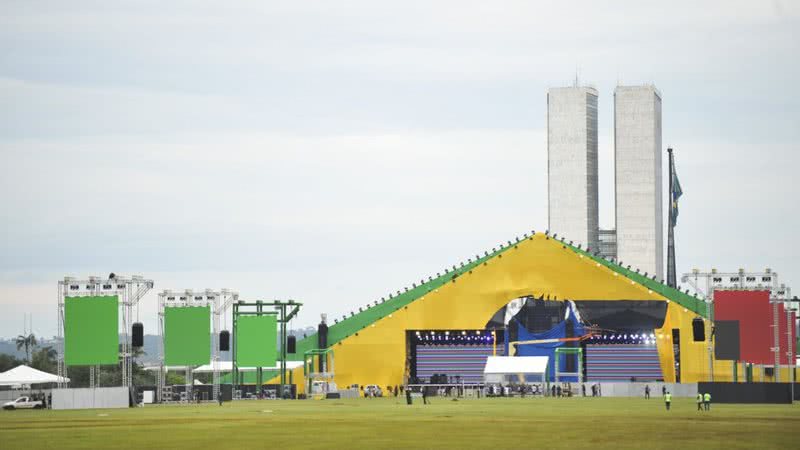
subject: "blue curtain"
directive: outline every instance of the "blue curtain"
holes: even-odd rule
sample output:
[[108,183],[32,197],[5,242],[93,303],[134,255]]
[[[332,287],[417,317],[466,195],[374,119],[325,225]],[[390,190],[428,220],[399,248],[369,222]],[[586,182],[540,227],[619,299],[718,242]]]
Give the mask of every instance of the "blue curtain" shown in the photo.
[[[526,329],[522,324],[517,321],[518,329],[518,341],[554,339],[566,338],[566,332],[567,322],[571,322],[574,327],[574,337],[579,337],[585,334],[585,328],[577,319],[571,306],[568,306],[568,314],[567,318],[548,331],[541,333],[533,333]],[[548,356],[550,361],[548,369],[548,379],[553,382],[555,378],[555,349],[565,346],[566,342],[552,342],[554,343],[531,344],[522,344],[517,346],[517,356]],[[508,332],[506,334],[505,350],[507,355],[511,354]],[[566,358],[562,356],[559,362],[561,371],[566,370]],[[573,376],[572,377],[562,376],[559,380],[577,382],[577,377]]]

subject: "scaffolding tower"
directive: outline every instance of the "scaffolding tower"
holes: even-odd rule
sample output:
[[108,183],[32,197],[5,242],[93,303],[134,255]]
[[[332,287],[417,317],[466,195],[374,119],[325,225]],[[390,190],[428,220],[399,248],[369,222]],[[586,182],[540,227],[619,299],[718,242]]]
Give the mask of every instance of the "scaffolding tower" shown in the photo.
[[[106,278],[95,276],[90,276],[86,279],[80,279],[68,276],[58,282],[58,301],[57,370],[59,378],[58,388],[68,387],[67,376],[68,371],[65,361],[65,299],[68,297],[97,296],[101,295],[118,297],[121,314],[120,351],[122,375],[121,386],[130,388],[133,384],[133,362],[134,358],[131,331],[132,324],[138,320],[138,303],[142,298],[154,285],[153,280],[145,279],[139,275],[134,275],[129,278],[116,275],[112,273]],[[89,370],[90,380],[90,388],[99,387],[100,376],[100,366],[90,366]]]
[[[165,309],[171,307],[195,306],[200,307],[208,306],[212,312],[211,352],[212,378],[212,401],[218,398],[220,389],[220,364],[219,333],[224,325],[221,316],[234,302],[238,301],[239,293],[225,289],[217,291],[209,289],[196,292],[190,289],[174,292],[170,290],[165,290],[158,294],[159,348],[159,354],[160,366],[156,376],[156,383],[157,389],[156,398],[157,402],[165,401],[167,371],[169,370],[165,363],[165,350],[164,346],[165,328]],[[185,365],[186,400],[192,399],[193,379],[193,367]]]
[[714,314],[714,292],[718,290],[764,290],[769,291],[770,302],[772,306],[773,322],[773,345],[771,349],[774,356],[775,378],[776,382],[780,380],[780,359],[779,304],[783,303],[787,316],[788,364],[793,378],[797,360],[793,357],[792,327],[796,325],[791,323],[791,312],[800,312],[796,301],[792,301],[791,288],[779,283],[777,273],[768,268],[763,272],[747,272],[741,268],[736,272],[718,272],[715,268],[708,272],[702,272],[696,269],[689,273],[683,274],[681,281],[688,284],[703,298],[707,305],[708,316],[705,333],[707,339],[710,381],[714,381],[713,360],[714,338],[713,334]]

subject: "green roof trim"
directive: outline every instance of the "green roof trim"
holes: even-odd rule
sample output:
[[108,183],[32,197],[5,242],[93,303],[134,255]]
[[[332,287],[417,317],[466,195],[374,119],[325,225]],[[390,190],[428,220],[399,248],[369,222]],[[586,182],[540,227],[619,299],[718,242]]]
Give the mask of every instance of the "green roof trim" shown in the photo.
[[597,262],[643,286],[686,308],[703,317],[707,317],[708,312],[705,301],[694,296],[687,294],[660,282],[647,277],[629,269],[625,268],[618,264],[607,260],[601,257],[595,256],[584,250],[575,247],[567,243],[561,242],[562,245]]
[[[463,266],[447,272],[433,279],[399,294],[395,295],[383,302],[369,307],[364,310],[333,324],[328,323],[328,346],[332,346],[364,328],[406,306],[414,301],[435,290],[458,277],[518,244],[520,240],[509,244],[491,252],[487,255],[469,263],[463,263]],[[303,339],[298,340],[296,346],[296,353],[288,355],[288,360],[301,361],[305,352],[317,348],[317,332]]]
[[[392,297],[381,303],[368,307],[364,310],[333,324],[329,324],[328,335],[328,346],[333,346],[364,328],[378,321],[442,286],[453,279],[467,272],[511,248],[515,247],[521,240],[516,240],[470,263],[466,263],[461,267],[447,272],[440,276]],[[553,238],[555,243],[560,243],[568,248],[593,260],[645,287],[686,308],[703,317],[707,317],[707,307],[703,300],[685,293],[625,268],[618,264],[593,255],[583,250]],[[297,340],[296,353],[287,355],[289,360],[298,361],[302,360],[304,353],[317,348],[317,333],[313,333],[305,338]],[[527,235],[525,239],[533,239]],[[264,380],[268,379],[265,372]]]

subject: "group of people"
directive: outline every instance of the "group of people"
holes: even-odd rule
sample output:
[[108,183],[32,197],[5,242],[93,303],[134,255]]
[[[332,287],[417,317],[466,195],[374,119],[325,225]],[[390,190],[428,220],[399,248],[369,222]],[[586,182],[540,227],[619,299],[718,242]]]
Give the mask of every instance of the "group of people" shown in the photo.
[[[698,392],[696,397],[697,409],[699,411],[710,411],[711,405],[711,394],[707,392],[703,393]],[[663,393],[666,410],[670,411],[672,398],[672,394],[664,388]],[[649,398],[649,387],[646,387],[646,397]]]

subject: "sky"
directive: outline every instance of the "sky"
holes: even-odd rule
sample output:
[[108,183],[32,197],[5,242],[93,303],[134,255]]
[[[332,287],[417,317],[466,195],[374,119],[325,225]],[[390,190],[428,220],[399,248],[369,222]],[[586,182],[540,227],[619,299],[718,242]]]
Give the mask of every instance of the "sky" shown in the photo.
[[800,3],[793,1],[620,2],[528,1],[305,1],[301,2],[191,1],[3,1],[0,7],[0,338],[22,334],[24,314],[31,314],[34,334],[47,337],[57,334],[57,282],[65,276],[140,274],[155,281],[155,289],[144,297],[138,311],[147,333],[156,334],[156,292],[165,289],[233,288],[245,299],[294,299],[305,303],[294,327],[316,325],[322,312],[337,317],[526,232],[547,229],[546,89],[572,84],[576,77],[599,90],[600,226],[614,227],[613,154],[613,89],[619,84],[656,84],[663,98],[663,145],[673,147],[683,191],[676,240],[678,274],[692,270],[775,270],[780,280],[800,292],[797,181],[800,133]]

